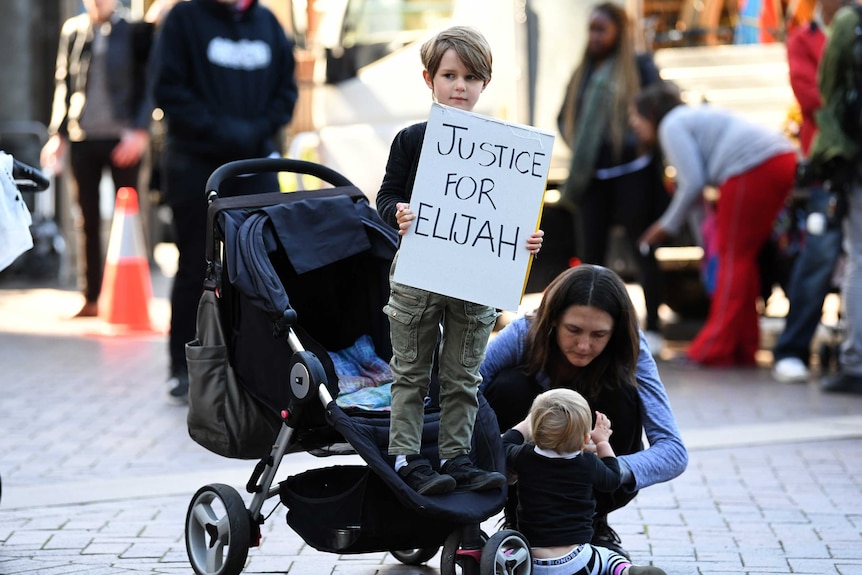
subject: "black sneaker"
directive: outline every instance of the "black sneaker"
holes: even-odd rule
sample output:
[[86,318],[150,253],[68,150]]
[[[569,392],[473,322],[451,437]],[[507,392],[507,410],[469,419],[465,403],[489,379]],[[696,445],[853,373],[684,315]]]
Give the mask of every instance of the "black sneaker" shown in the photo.
[[621,545],[621,540],[617,533],[607,524],[607,515],[596,516],[593,521],[594,534],[590,544],[596,546],[600,546],[611,550],[623,556],[630,561],[630,555]]
[[451,477],[447,475],[443,475],[434,470],[426,459],[419,457],[408,457],[408,463],[397,471],[398,475],[413,489],[418,493],[424,495],[433,495],[446,493],[452,491],[456,485],[456,481]]
[[505,476],[501,473],[482,470],[474,466],[468,455],[462,455],[448,460],[441,468],[441,473],[448,475],[454,478],[459,488],[475,491],[487,490],[501,488],[506,484],[507,480]]
[[177,405],[187,405],[188,403],[189,382],[188,375],[183,373],[172,376],[167,382],[167,398],[168,402]]

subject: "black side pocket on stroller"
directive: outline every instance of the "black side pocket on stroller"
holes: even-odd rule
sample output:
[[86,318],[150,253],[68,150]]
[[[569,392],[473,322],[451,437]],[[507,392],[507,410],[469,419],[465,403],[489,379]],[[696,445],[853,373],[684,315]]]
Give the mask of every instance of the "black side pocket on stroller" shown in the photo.
[[287,524],[309,544],[320,551],[348,554],[432,547],[441,545],[453,528],[452,523],[424,515],[402,504],[383,480],[366,466],[335,466],[310,470],[288,478],[280,484],[281,500],[288,509]]
[[189,376],[189,406],[187,420],[189,435],[199,444],[209,450],[225,457],[243,459],[259,459],[269,454],[281,424],[280,419],[252,396],[242,387],[229,363],[215,295],[212,291],[205,290],[199,303],[197,319],[197,339],[185,345]]

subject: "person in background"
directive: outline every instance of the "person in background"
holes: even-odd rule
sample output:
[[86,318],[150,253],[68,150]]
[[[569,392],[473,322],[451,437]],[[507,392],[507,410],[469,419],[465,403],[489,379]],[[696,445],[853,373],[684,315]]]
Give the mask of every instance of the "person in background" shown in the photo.
[[558,120],[559,131],[572,153],[569,174],[563,192],[563,200],[574,208],[578,230],[578,247],[582,262],[605,265],[612,226],[623,225],[627,241],[637,266],[638,281],[643,290],[646,310],[645,331],[652,353],[658,355],[665,344],[661,333],[658,310],[661,298],[661,274],[653,250],[638,244],[637,240],[647,227],[667,207],[669,196],[663,182],[661,157],[652,150],[643,150],[628,124],[627,109],[632,97],[642,88],[659,80],[659,73],[650,53],[635,54],[632,24],[624,8],[613,2],[606,2],[593,7],[589,18],[587,43],[582,60],[570,79]]
[[582,395],[570,389],[560,388],[544,392],[535,398],[528,417],[503,434],[508,473],[515,476],[519,491],[518,527],[531,545],[534,575],[667,575],[657,567],[632,565],[626,557],[607,548],[589,544],[593,534],[592,521],[596,503],[594,492],[612,492],[620,485],[619,464],[609,440],[612,434],[611,421],[603,413],[595,412],[595,427],[589,404]]
[[[806,240],[791,272],[788,289],[789,308],[784,327],[773,350],[774,363],[772,373],[776,380],[788,382],[803,382],[809,379],[809,362],[811,354],[811,342],[821,318],[824,299],[829,292],[833,270],[840,255],[843,236],[840,223],[828,218],[829,194],[820,181],[808,184],[809,194],[807,205]],[[818,0],[812,20],[806,25],[795,28],[787,40],[788,63],[791,85],[803,118],[799,130],[799,141],[802,153],[807,157],[817,128],[815,113],[822,106],[817,83],[817,72],[829,31],[829,27],[836,12],[848,0]]]
[[842,307],[846,328],[840,351],[840,371],[821,380],[822,391],[862,394],[862,274],[862,95],[862,5],[844,7],[835,15],[831,27],[831,33],[821,60],[818,83],[823,105],[817,113],[818,132],[811,147],[811,163],[815,172],[828,181],[837,201],[836,219],[843,220],[847,249],[847,264],[841,290]]
[[[178,267],[171,291],[171,313],[169,342],[170,370],[168,380],[168,400],[173,403],[187,404],[188,384],[185,344],[195,338],[197,308],[206,274],[205,237],[207,213],[205,186],[210,175],[216,168],[230,161],[281,155],[280,131],[291,121],[298,94],[292,43],[273,14],[256,0],[189,0],[172,6],[159,27],[150,73],[155,103],[164,112],[165,138],[160,170],[162,193],[173,214],[174,233],[179,254]],[[226,180],[219,191],[221,196],[278,191],[277,174],[258,174]]]
[[[516,425],[526,417],[531,403],[538,394],[551,388],[566,388],[576,390],[588,400],[591,410],[603,412],[616,425],[610,441],[619,463],[622,483],[613,491],[596,493],[596,506],[592,521],[592,544],[610,549],[628,557],[619,537],[608,524],[608,514],[627,505],[641,489],[673,479],[683,473],[688,463],[688,454],[654,360],[639,328],[635,310],[625,285],[615,272],[600,266],[584,264],[562,272],[548,286],[537,309],[513,320],[489,342],[486,356],[480,368],[483,381],[480,389],[495,412],[502,432]],[[517,529],[516,511],[518,490],[517,485],[510,487],[505,513],[506,525]],[[645,435],[649,446],[645,449],[642,439]]]
[[701,198],[706,185],[718,186],[719,196],[716,205],[717,278],[706,322],[687,349],[687,360],[705,366],[755,366],[760,342],[757,303],[760,290],[758,255],[771,234],[776,216],[790,194],[795,178],[797,159],[795,147],[784,134],[712,105],[685,105],[678,88],[670,82],[660,82],[644,89],[635,97],[631,110],[631,122],[641,141],[648,145],[660,146],[668,163],[677,169],[677,189],[669,206],[662,216],[645,231],[639,241],[656,247],[678,232],[688,213]]
[[62,171],[67,150],[75,196],[80,210],[79,226],[83,232],[82,267],[84,303],[74,317],[93,317],[98,315],[98,302],[102,285],[104,264],[100,202],[100,185],[104,169],[110,169],[115,191],[122,187],[138,189],[141,162],[149,144],[149,129],[153,106],[145,86],[147,61],[152,35],[152,25],[141,22],[132,22],[116,0],[83,0],[86,12],[66,21],[62,27],[55,69],[55,87],[48,140],[42,148],[40,160],[43,168],[55,174]]
[[[393,373],[392,396],[388,453],[395,458],[394,468],[409,486],[420,494],[433,495],[449,492],[457,488],[479,491],[504,488],[506,480],[503,474],[478,468],[469,457],[478,403],[479,367],[498,314],[494,308],[398,283],[393,280],[400,252],[395,256],[390,273],[390,296],[384,310],[389,318],[393,353],[390,364]],[[454,26],[441,32],[423,44],[420,50],[424,79],[435,102],[471,112],[491,79],[492,65],[491,49],[483,35],[472,27]],[[382,218],[402,235],[406,234],[416,218],[410,204],[427,122],[422,122],[408,127],[398,133],[392,143],[383,181],[377,196],[377,208]],[[431,382],[432,366],[439,345],[440,395],[439,471],[420,453],[425,398]],[[527,238],[526,247],[534,255],[541,249],[543,232],[537,231]]]

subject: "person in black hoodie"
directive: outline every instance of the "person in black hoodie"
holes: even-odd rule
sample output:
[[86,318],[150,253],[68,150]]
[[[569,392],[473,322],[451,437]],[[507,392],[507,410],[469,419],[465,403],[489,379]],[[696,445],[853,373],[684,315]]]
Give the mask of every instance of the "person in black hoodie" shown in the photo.
[[[158,32],[152,62],[151,79],[155,105],[163,111],[166,128],[161,174],[165,200],[172,210],[179,258],[171,294],[171,315],[169,341],[170,363],[168,398],[172,403],[187,404],[188,386],[185,344],[195,338],[197,308],[206,272],[205,237],[207,210],[205,187],[207,179],[216,168],[230,161],[281,155],[280,132],[291,120],[298,93],[292,43],[273,14],[255,0],[191,0],[178,3],[170,9]],[[278,191],[276,174],[259,174],[254,176],[228,179],[219,190],[221,196]]]

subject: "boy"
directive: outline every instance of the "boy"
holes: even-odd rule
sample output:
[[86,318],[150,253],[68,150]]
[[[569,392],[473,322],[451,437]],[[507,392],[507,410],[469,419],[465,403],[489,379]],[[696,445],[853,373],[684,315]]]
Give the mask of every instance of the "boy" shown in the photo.
[[[390,272],[391,296],[384,310],[389,317],[393,355],[390,364],[394,375],[390,423],[389,454],[395,456],[395,469],[410,487],[424,495],[446,493],[458,487],[471,490],[503,488],[505,475],[476,468],[469,457],[473,427],[478,406],[479,365],[498,314],[494,308],[433,293],[392,281],[398,257],[397,253]],[[423,77],[437,103],[471,112],[490,80],[492,60],[490,48],[484,37],[472,28],[457,26],[443,31],[422,46]],[[379,214],[403,236],[416,218],[409,205],[426,126],[424,121],[402,130],[393,141],[382,185],[376,200]],[[440,473],[420,453],[425,395],[429,387],[433,360],[441,329],[443,334],[439,357],[440,399],[441,414],[439,443]],[[527,249],[535,255],[540,250],[543,232],[537,231],[528,238]]]
[[[612,433],[610,420],[602,413],[596,411],[596,423],[591,432],[592,417],[589,405],[583,396],[571,389],[557,388],[545,392],[536,397],[527,418],[505,433],[503,439],[508,469],[517,476],[519,496],[518,528],[531,543],[534,575],[550,575],[602,573],[608,575],[667,575],[657,567],[632,565],[626,557],[609,549],[588,544],[593,535],[592,519],[595,509],[594,490],[612,491],[619,486],[621,479],[619,464],[608,440]],[[596,453],[585,450],[591,440]]]

